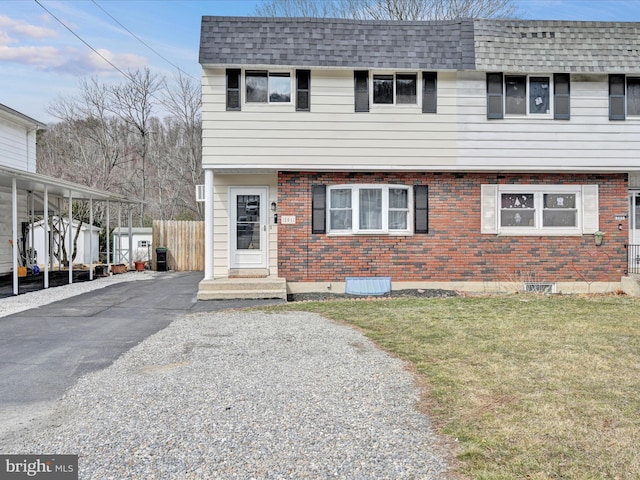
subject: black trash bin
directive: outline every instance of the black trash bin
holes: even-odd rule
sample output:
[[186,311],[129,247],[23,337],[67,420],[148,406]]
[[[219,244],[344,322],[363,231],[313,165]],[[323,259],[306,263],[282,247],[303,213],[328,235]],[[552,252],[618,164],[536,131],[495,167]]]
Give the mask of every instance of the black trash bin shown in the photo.
[[156,271],[168,271],[167,254],[168,249],[164,247],[157,247],[156,250]]

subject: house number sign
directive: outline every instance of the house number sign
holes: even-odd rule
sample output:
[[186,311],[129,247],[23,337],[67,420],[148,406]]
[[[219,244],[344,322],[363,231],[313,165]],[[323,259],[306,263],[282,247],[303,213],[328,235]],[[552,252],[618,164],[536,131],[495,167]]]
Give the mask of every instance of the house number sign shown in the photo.
[[296,216],[284,215],[282,217],[281,215],[280,222],[282,224],[296,224]]

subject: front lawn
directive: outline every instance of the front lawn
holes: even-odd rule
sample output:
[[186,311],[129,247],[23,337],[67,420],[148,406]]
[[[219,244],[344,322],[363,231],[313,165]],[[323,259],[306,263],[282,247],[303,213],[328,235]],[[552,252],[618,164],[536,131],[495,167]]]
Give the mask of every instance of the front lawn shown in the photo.
[[458,442],[459,473],[471,479],[640,479],[640,299],[611,296],[543,296],[513,295],[509,296],[426,299],[354,300],[289,304],[278,309],[311,311],[358,327],[383,348],[413,363],[427,384],[423,406],[442,432]]

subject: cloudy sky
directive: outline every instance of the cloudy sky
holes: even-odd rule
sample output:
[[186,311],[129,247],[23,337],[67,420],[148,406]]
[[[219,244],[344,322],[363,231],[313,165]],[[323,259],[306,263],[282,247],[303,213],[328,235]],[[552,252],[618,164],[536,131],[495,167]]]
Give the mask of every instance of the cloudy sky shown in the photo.
[[[47,106],[58,97],[74,95],[82,78],[97,77],[105,82],[120,81],[123,77],[118,70],[127,71],[147,66],[155,73],[171,76],[179,69],[195,78],[199,78],[198,49],[201,15],[253,15],[258,0],[0,0],[0,103],[10,107],[43,122],[54,121],[46,111]],[[600,20],[611,21],[640,21],[640,0],[515,0],[520,7],[521,18],[534,19]]]

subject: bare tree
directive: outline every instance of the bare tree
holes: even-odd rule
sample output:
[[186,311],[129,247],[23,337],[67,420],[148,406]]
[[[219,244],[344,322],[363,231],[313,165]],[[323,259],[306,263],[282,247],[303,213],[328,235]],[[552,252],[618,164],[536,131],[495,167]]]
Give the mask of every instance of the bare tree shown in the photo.
[[[151,73],[150,69],[146,68],[129,73],[128,80],[125,84],[113,85],[109,92],[111,101],[109,107],[113,114],[123,120],[133,135],[134,142],[130,145],[138,155],[138,172],[140,179],[140,185],[131,184],[133,188],[131,192],[144,202],[146,198],[147,188],[147,159],[150,136],[153,132],[150,126],[155,101],[155,95],[161,88],[164,81],[156,75]],[[141,203],[140,221],[144,222],[144,203]]]
[[518,9],[512,0],[328,0],[324,1],[304,0],[265,0],[256,7],[257,16],[282,17],[323,17],[365,19],[386,20],[443,20],[459,18],[514,18],[518,16]]

